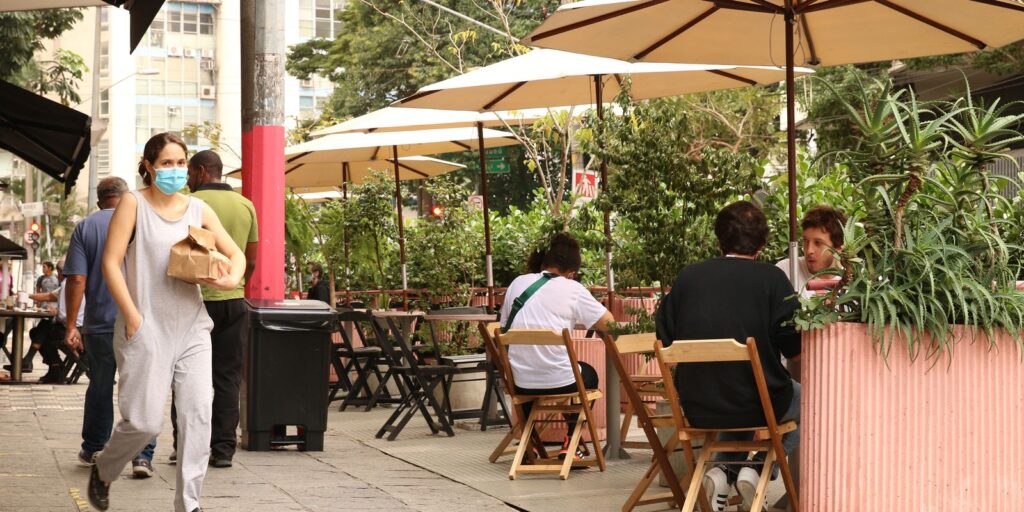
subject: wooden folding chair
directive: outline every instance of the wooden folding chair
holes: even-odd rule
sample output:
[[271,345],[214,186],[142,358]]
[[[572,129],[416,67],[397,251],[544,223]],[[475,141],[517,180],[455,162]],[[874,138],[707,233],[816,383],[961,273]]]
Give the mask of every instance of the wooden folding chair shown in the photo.
[[[506,394],[510,397],[515,397],[515,392],[511,385],[510,367],[506,366],[494,337],[500,328],[500,323],[496,322],[485,323],[479,324],[480,334],[494,370],[493,379],[488,381],[488,393],[493,392],[502,411],[509,422],[511,429],[503,438],[489,457],[490,463],[495,463],[501,456],[516,454],[517,446],[508,447],[522,432],[522,426],[525,422],[525,415],[522,408],[522,402],[510,404],[516,413],[514,420],[497,385],[502,386]],[[540,436],[547,423],[538,423],[535,427],[532,442],[533,448],[543,459],[548,457]],[[533,452],[528,452],[527,457],[532,461],[534,457]],[[485,404],[485,412],[489,407]]]
[[[510,345],[561,345],[565,347],[572,366],[577,388],[577,392],[554,395],[520,395],[516,393],[513,372],[509,371],[506,376],[513,404],[517,405],[517,412],[522,412],[521,405],[532,401],[531,411],[522,427],[522,432],[508,477],[514,481],[521,473],[557,473],[562,480],[567,479],[572,466],[598,466],[602,472],[606,467],[593,417],[590,403],[604,395],[600,390],[585,390],[569,329],[564,329],[561,335],[549,330],[525,329],[512,329],[505,333],[496,333],[495,340],[504,368],[511,369],[506,347]],[[564,461],[544,457],[533,460],[531,464],[524,464],[524,456],[534,434],[536,422],[543,421],[540,417],[549,414],[574,414],[578,415],[567,449],[567,456]],[[582,437],[584,422],[590,434],[594,448],[591,457],[576,461],[574,455]]]
[[[370,325],[374,320],[368,312],[350,311],[338,312],[339,329],[341,342],[334,345],[332,364],[338,377],[338,382],[330,389],[329,403],[337,398],[343,399],[340,409],[343,412],[348,405],[369,404],[373,394],[369,380],[370,375],[374,375],[379,383],[385,380],[379,369],[383,350],[378,346],[365,345],[366,336],[360,324]],[[364,346],[360,347],[355,346],[347,328],[352,326],[353,332],[358,333],[364,341]],[[337,397],[338,391],[348,391],[343,397]],[[350,373],[355,373],[356,377],[355,381],[351,381],[349,377]]]
[[[623,359],[624,355],[646,354],[652,357],[661,344],[654,333],[623,335],[614,340],[606,334],[601,335],[616,371],[619,375],[631,408],[635,414],[639,425],[646,434],[647,442],[643,445],[653,451],[652,461],[646,473],[622,507],[622,512],[628,512],[639,506],[661,503],[668,503],[674,508],[680,508],[684,502],[683,486],[688,482],[681,482],[671,465],[669,457],[680,444],[672,414],[657,415],[652,413],[643,399],[642,395],[656,394],[660,396],[667,396],[661,375],[655,375],[656,382],[648,378],[633,379],[626,368]],[[663,475],[671,491],[646,495],[650,486],[659,475]],[[692,474],[695,463],[695,457],[691,444],[687,442],[681,444],[689,469],[688,475]],[[657,428],[670,429],[673,433],[664,444],[659,440]],[[701,502],[704,509],[709,510],[705,496]],[[629,425],[629,415],[623,424],[626,429]]]
[[[712,456],[720,452],[765,452],[766,454],[750,512],[760,512],[764,506],[766,489],[769,482],[773,464],[779,465],[792,510],[799,510],[798,496],[781,439],[781,435],[796,430],[797,422],[791,421],[779,425],[776,420],[754,338],[748,338],[745,346],[732,339],[691,340],[675,341],[671,346],[658,349],[656,353],[672,407],[673,418],[677,428],[679,441],[685,445],[697,438],[704,438],[703,446],[690,480],[682,512],[690,512],[694,510],[702,480]],[[765,418],[765,425],[747,428],[719,429],[698,428],[688,425],[682,413],[669,365],[689,363],[738,362],[750,362]],[[753,441],[717,441],[718,434],[724,432],[749,432],[755,435]],[[682,367],[675,371],[685,371]]]

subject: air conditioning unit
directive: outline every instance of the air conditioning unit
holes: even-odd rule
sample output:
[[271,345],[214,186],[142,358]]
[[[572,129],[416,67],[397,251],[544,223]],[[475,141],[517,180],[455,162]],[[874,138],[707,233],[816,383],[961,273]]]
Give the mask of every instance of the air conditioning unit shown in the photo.
[[213,49],[203,49],[202,48],[201,53],[202,58],[207,59],[211,59],[215,58],[215,50]]
[[169,46],[167,49],[167,55],[170,56],[181,57],[182,55],[182,48],[178,46]]
[[175,116],[179,115],[180,111],[180,107],[178,106],[168,106],[167,109],[167,114],[170,116]]
[[215,86],[210,85],[210,86],[205,85],[200,87],[200,99],[216,99],[216,90]]
[[305,88],[312,88],[313,86],[313,81],[312,79],[308,79],[306,80],[301,80],[300,83],[300,87]]
[[197,58],[197,57],[199,53],[196,49],[190,48],[184,48],[183,51],[183,56],[186,58]]
[[214,60],[207,60],[205,59],[200,61],[200,69],[207,71],[214,71],[216,68]]

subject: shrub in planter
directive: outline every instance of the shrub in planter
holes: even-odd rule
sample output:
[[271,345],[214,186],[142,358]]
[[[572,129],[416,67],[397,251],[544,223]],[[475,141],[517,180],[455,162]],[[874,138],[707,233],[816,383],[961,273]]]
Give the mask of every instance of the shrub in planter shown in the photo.
[[1006,234],[1015,228],[1000,212],[1007,211],[1006,199],[999,195],[999,184],[986,171],[987,164],[1004,157],[1009,146],[1024,139],[1016,129],[1024,117],[1010,113],[1005,104],[980,105],[965,97],[951,102],[921,103],[910,90],[894,90],[886,83],[878,96],[843,103],[858,132],[857,146],[828,155],[827,161],[840,164],[854,185],[852,199],[859,206],[846,227],[846,245],[840,256],[845,270],[827,271],[841,276],[840,284],[829,295],[808,300],[797,322],[804,331],[838,321],[867,323],[880,353],[887,356],[894,340],[903,339],[912,359],[922,354],[931,357],[950,354],[955,340],[952,323],[970,326],[964,333],[984,333],[987,340],[996,340],[995,330],[1004,328],[1019,344],[1024,318],[1024,295],[1015,291],[1018,268],[1011,260],[1011,247],[1006,244]]

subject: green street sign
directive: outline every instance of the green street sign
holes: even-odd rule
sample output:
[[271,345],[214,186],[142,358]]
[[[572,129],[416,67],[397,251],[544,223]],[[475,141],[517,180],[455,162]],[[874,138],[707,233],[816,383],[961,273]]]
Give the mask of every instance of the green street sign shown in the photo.
[[487,162],[487,173],[495,174],[510,173],[510,166],[506,160],[502,159],[498,159],[490,160],[490,158]]
[[488,159],[494,158],[495,159],[501,159],[505,157],[505,151],[504,147],[497,147],[495,148],[490,148],[486,149],[486,155]]

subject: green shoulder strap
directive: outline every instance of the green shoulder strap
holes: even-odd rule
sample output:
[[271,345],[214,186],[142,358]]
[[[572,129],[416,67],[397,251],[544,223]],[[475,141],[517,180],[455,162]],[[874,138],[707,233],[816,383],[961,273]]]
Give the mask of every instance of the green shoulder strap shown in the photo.
[[501,329],[502,333],[508,332],[517,314],[531,296],[540,288],[557,275],[544,272],[540,278],[529,286],[526,290],[513,300],[508,319],[505,324]]

